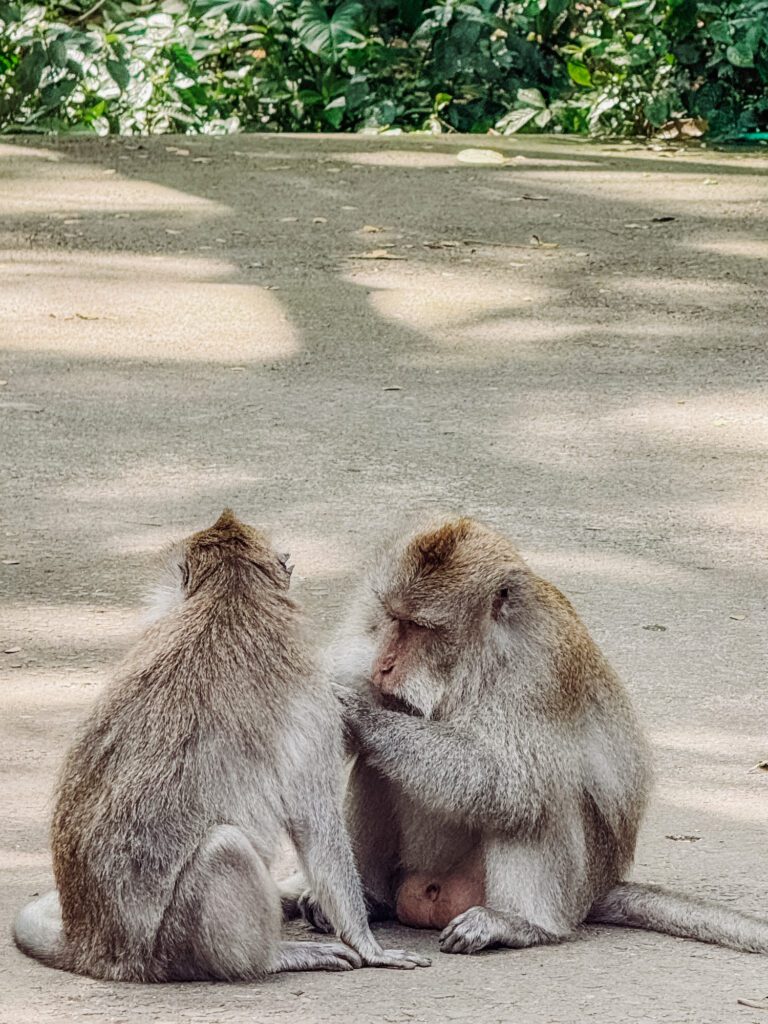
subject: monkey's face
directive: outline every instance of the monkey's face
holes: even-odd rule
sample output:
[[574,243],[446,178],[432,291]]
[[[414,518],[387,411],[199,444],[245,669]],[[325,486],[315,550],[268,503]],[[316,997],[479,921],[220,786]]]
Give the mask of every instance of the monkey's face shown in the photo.
[[376,648],[370,677],[373,694],[383,703],[399,702],[428,717],[434,714],[449,692],[510,643],[520,620],[520,611],[527,600],[527,581],[531,574],[507,539],[468,519],[444,522],[385,552],[370,581],[378,608],[370,627]]
[[386,706],[430,717],[444,694],[444,674],[439,672],[435,663],[435,649],[440,646],[435,633],[425,624],[384,614],[376,630],[376,650],[371,672],[371,688],[376,699]]

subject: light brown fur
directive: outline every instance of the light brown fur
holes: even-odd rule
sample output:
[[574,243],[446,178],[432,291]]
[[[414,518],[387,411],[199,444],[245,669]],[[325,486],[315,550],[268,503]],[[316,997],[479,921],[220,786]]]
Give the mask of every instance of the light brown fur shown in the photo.
[[[566,940],[585,919],[659,930],[758,952],[768,952],[768,922],[624,881],[630,868],[650,784],[650,756],[625,689],[566,598],[554,586],[532,573],[507,538],[465,517],[438,523],[386,546],[373,563],[349,619],[329,654],[329,670],[345,688],[346,723],[358,753],[348,792],[348,821],[371,915],[429,922],[431,910],[422,904],[447,884],[446,905],[458,911],[439,938],[444,952],[471,953],[492,946],[518,947]],[[482,891],[466,866],[476,856],[482,861]],[[460,906],[481,891],[485,898],[475,906]],[[310,918],[321,918],[309,902]]]
[[[16,919],[15,936],[20,948],[52,966],[111,980],[154,981],[257,978],[278,970],[347,969],[364,964],[410,968],[426,961],[404,951],[382,950],[371,936],[341,812],[339,786],[342,753],[339,709],[312,663],[300,609],[288,594],[290,572],[263,535],[226,510],[214,526],[192,536],[172,551],[167,569],[178,600],[162,618],[149,628],[84,725],[61,773],[52,828],[53,862],[57,891],[26,907]],[[287,829],[336,929],[348,945],[280,942],[281,897],[268,869],[282,831]]]

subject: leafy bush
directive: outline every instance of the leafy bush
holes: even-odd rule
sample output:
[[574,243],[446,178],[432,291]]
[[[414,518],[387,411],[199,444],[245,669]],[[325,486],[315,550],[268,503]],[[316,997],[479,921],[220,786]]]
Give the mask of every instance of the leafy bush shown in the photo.
[[366,0],[193,0],[139,0],[133,4],[108,0],[32,3],[0,3],[0,127],[14,131],[225,132],[235,130],[349,130],[388,128],[502,132],[559,131],[582,133],[648,134],[670,122],[699,118],[717,136],[768,129],[768,0],[594,0],[585,3],[566,0]]

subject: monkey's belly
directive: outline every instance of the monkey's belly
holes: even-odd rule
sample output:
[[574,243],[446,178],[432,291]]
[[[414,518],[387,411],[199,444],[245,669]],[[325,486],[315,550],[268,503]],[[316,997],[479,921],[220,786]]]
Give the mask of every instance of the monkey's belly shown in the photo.
[[478,868],[468,868],[439,878],[422,872],[406,875],[398,890],[396,902],[396,916],[401,923],[409,927],[420,928],[442,929],[455,917],[472,907],[483,904],[485,899],[484,880]]

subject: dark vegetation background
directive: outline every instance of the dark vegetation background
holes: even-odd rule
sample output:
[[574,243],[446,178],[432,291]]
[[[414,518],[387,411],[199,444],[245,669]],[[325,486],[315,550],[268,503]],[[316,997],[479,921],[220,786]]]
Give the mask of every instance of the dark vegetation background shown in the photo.
[[0,128],[5,131],[176,132],[394,130],[541,132],[628,135],[668,132],[729,139],[768,129],[768,0],[609,0],[593,3],[546,0],[500,3],[495,0],[344,0],[324,4],[321,0],[197,0],[190,4],[168,0],[122,3],[111,0],[74,0],[64,3],[0,3]]

